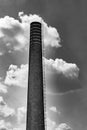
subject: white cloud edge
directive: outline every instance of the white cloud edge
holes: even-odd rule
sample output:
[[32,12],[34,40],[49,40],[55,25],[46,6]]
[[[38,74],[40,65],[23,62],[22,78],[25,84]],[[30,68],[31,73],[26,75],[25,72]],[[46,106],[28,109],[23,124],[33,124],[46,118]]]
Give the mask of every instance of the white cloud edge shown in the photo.
[[[56,28],[49,26],[47,24],[41,17],[35,14],[31,15],[33,14],[27,15],[22,12],[19,12],[18,16],[21,21],[21,22],[18,20],[14,18],[7,16],[3,17],[5,18],[0,18],[0,41],[2,42],[0,42],[2,49],[0,49],[0,54],[1,56],[6,52],[4,51],[8,51],[10,53],[13,51],[18,51],[23,50],[28,48],[29,44],[29,38],[30,34],[29,33],[30,23],[34,21],[38,21],[40,22],[41,20],[43,27],[42,26],[43,34],[42,32],[43,36],[42,40],[43,38],[42,42],[46,48],[47,46],[56,47],[61,47],[60,42],[60,38],[59,33],[58,33]],[[16,29],[19,28],[19,30]],[[9,42],[9,47],[8,45]]]
[[61,123],[57,125],[55,121],[54,121],[49,118],[47,118],[47,130],[72,130],[72,128],[68,125],[65,123]]
[[17,110],[17,120],[18,124],[21,124],[26,122],[26,114],[27,110],[26,112],[26,107],[22,106],[24,107],[19,107]]
[[57,113],[58,112],[56,107],[54,106],[53,106],[49,108],[49,110]]
[[73,78],[71,79],[75,78],[78,78],[79,74],[79,70],[78,66],[74,63],[68,63],[62,59],[56,58],[55,60],[51,59],[47,59],[44,57],[43,56],[43,60],[45,63],[45,71],[47,72],[51,72],[59,74],[63,74],[64,76],[68,78]]
[[[75,79],[78,78],[79,74],[79,69],[77,65],[72,63],[68,63],[65,61],[61,59],[58,59],[58,58],[54,60],[52,59],[47,59],[44,57],[43,56],[43,61],[45,65],[45,69],[44,67],[45,70],[44,70],[46,74],[45,76],[48,75],[49,72],[58,74],[62,74],[64,76],[68,78],[74,79],[75,77]],[[19,86],[24,88],[27,87],[28,79],[28,64],[24,64],[26,65],[21,65],[18,69],[18,66],[16,65],[10,65],[6,75],[4,83],[6,85],[10,85],[8,86],[14,85]]]
[[10,85],[18,86],[24,88],[28,87],[27,86],[28,80],[28,64],[24,64],[26,65],[21,65],[19,69],[17,66],[18,65],[10,65],[8,70],[7,73],[4,83],[7,85],[12,86]]
[[0,116],[7,117],[15,115],[15,110],[14,109],[9,107],[4,100],[2,96],[0,96]]
[[4,83],[0,82],[0,93],[2,93],[6,94],[7,92],[7,87]]

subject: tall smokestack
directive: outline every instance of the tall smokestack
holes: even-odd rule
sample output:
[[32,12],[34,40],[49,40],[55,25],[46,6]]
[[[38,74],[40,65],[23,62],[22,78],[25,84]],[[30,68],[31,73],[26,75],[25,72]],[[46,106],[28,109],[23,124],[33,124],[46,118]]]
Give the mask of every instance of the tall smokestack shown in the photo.
[[30,25],[30,44],[29,61],[29,74],[28,87],[28,91],[27,108],[27,126],[26,130],[45,130],[44,113],[44,100],[43,96],[44,98],[43,89],[43,74],[42,57],[42,26],[40,22],[32,22]]

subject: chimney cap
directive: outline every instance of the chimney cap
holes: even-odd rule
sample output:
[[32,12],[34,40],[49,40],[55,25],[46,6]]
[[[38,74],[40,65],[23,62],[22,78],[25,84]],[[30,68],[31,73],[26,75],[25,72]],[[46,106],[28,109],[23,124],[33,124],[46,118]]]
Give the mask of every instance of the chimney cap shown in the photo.
[[41,22],[40,22],[35,21],[30,23],[31,25],[31,26],[35,27],[33,26],[37,27],[35,26],[41,27]]

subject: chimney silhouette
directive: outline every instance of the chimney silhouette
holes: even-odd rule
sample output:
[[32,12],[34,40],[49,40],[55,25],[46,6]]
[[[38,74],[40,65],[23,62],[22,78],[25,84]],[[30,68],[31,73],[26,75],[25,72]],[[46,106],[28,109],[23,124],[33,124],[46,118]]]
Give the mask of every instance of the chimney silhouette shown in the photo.
[[28,85],[28,89],[27,106],[27,121],[26,130],[45,130],[44,113],[44,100],[43,83],[43,72],[42,55],[42,24],[39,22],[32,22],[30,25],[30,43],[29,60],[29,74]]

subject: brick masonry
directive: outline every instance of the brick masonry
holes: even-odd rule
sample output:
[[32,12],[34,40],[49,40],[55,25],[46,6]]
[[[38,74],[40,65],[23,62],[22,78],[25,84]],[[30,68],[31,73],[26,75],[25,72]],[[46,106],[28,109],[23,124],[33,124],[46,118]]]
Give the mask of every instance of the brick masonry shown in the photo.
[[26,130],[45,130],[44,115],[44,100],[43,96],[44,98],[43,89],[43,74],[42,57],[42,32],[41,34],[42,30],[41,23],[37,22],[32,22],[30,26],[30,43],[29,60],[29,72],[28,89],[27,106],[27,126]]

